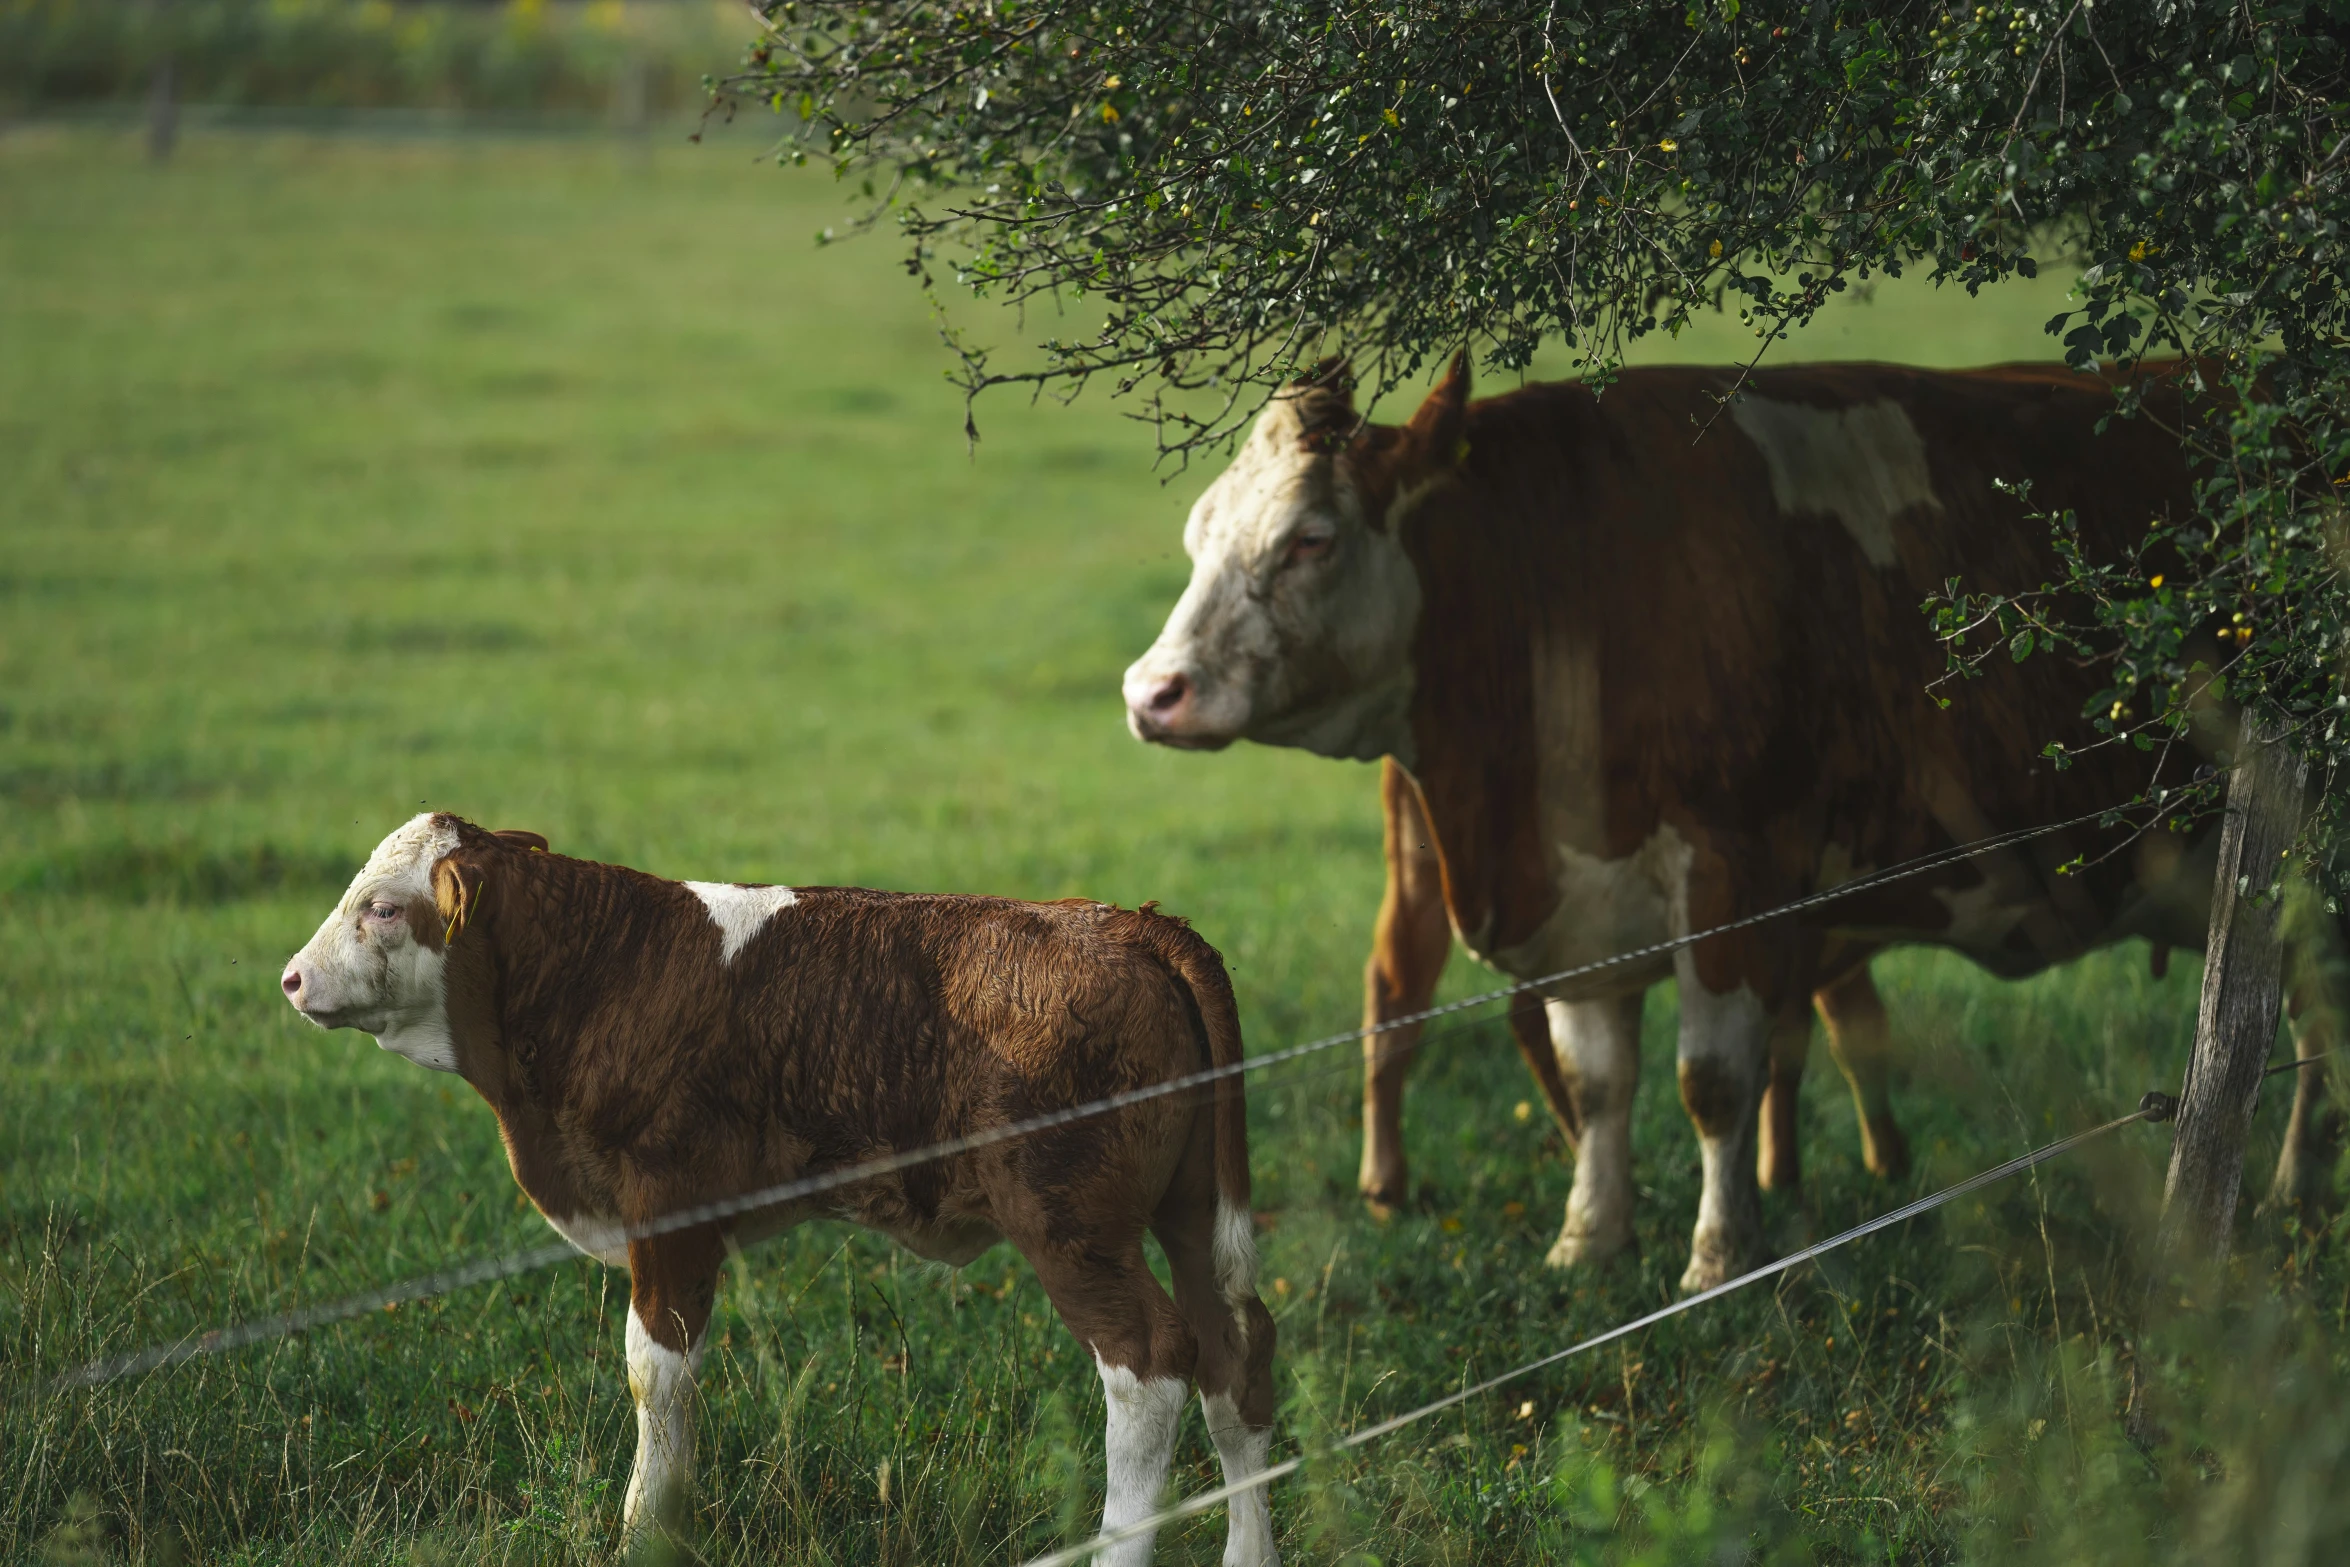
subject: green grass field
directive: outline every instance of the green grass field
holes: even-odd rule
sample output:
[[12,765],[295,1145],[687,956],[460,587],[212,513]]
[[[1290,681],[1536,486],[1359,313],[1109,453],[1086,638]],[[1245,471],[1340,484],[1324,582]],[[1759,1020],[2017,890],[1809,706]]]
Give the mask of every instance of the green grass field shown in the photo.
[[[1126,738],[1115,685],[1185,580],[1177,534],[1200,475],[1158,483],[1148,434],[1106,403],[982,405],[983,444],[968,455],[935,329],[888,240],[814,246],[844,208],[825,178],[763,164],[748,133],[640,154],[599,140],[406,142],[198,134],[160,170],[123,134],[27,128],[0,135],[0,1446],[0,1560],[232,1563],[593,1562],[610,1552],[633,1434],[619,1356],[626,1281],[585,1261],[94,1391],[50,1394],[44,1379],[85,1359],[546,1237],[514,1191],[486,1108],[356,1036],[311,1030],[273,981],[376,839],[425,802],[665,875],[1164,900],[1230,958],[1256,1051],[1351,1021],[1380,876],[1373,773],[1285,752],[1173,755]],[[2119,1438],[2133,1243],[2159,1190],[2165,1137],[2136,1127],[2081,1157],[1399,1435],[1274,1493],[1291,1561],[2328,1559],[2345,1541],[2350,1409],[2332,1338],[2350,1301],[2336,1238],[2250,1220],[2243,1278],[2186,1343],[2179,1444],[2145,1460]],[[1099,1502],[1099,1383],[1010,1252],[951,1275],[842,1228],[813,1226],[735,1265],[706,1368],[699,1552],[710,1562],[1003,1563],[1088,1530]],[[1353,1050],[1251,1087],[1255,1163],[1285,1400],[1281,1451],[1422,1401],[1672,1298],[1695,1206],[1695,1143],[1672,1090],[1670,994],[1648,1012],[1640,1260],[1592,1278],[1542,1270],[1570,1172],[1505,1037],[1488,1025],[1429,1049],[1409,1117],[1422,1203],[1382,1226],[1356,1202]],[[2155,982],[2135,947],[2017,986],[1924,953],[1879,965],[1907,1054],[1900,1099],[1921,1167],[1900,1193],[1871,1182],[1825,1051],[1806,1098],[1807,1190],[1768,1201],[1781,1243],[1824,1234],[2175,1084],[2193,1022],[2195,965]],[[1893,282],[1832,312],[1787,354],[1953,363],[2044,356],[2057,285],[1979,303]],[[1218,1561],[1219,1514],[1164,1535],[1161,1561]],[[1687,360],[1741,357],[1752,343],[1728,326],[1665,346]],[[1176,1485],[1216,1478],[1195,1418]],[[2276,1093],[2247,1185],[2263,1183],[2284,1098]],[[1459,959],[1448,995],[1492,982]]]

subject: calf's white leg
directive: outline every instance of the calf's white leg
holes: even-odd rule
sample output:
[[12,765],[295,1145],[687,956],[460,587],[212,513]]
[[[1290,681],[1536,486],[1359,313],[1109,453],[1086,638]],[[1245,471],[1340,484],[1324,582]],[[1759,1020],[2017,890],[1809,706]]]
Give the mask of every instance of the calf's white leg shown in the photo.
[[1574,1180],[1561,1233],[1545,1259],[1554,1268],[1601,1262],[1631,1246],[1633,1238],[1632,1215],[1631,1119],[1638,1074],[1642,992],[1629,996],[1590,1002],[1546,1002],[1554,1054],[1581,1127]]
[[[1228,1394],[1202,1394],[1202,1407],[1227,1485],[1237,1484],[1266,1469],[1273,1429],[1269,1426],[1251,1428],[1244,1423],[1236,1400]],[[1228,1503],[1228,1532],[1223,1567],[1278,1567],[1279,1559],[1273,1536],[1267,1488],[1260,1487],[1233,1496]]]
[[1682,1099],[1700,1138],[1703,1184],[1689,1263],[1680,1283],[1684,1291],[1702,1291],[1737,1275],[1761,1259],[1764,1235],[1754,1153],[1757,1111],[1772,1019],[1756,996],[1743,985],[1725,995],[1708,991],[1700,980],[1689,948],[1676,958],[1680,1011],[1678,1076]]
[[[1097,1360],[1106,1400],[1106,1495],[1101,1530],[1105,1533],[1133,1524],[1157,1511],[1171,1466],[1178,1423],[1187,1394],[1186,1380],[1169,1377],[1142,1378],[1130,1369]],[[1103,1550],[1093,1560],[1102,1567],[1148,1567],[1155,1538],[1155,1530]]]
[[626,1364],[637,1416],[638,1446],[624,1505],[623,1541],[632,1548],[662,1531],[673,1531],[682,1521],[691,1493],[695,1439],[695,1372],[702,1346],[697,1342],[685,1353],[657,1343],[632,1307],[627,1323]]

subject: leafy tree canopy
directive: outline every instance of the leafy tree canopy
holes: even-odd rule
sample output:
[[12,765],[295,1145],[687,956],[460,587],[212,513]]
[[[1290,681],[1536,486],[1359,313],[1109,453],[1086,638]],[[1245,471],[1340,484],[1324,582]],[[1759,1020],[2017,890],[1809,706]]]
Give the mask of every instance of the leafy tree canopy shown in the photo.
[[1982,596],[1955,582],[1934,609],[1961,675],[1987,655],[2080,657],[2111,675],[2091,710],[2114,744],[2180,733],[2206,680],[2265,705],[2326,768],[2350,755],[2342,663],[2350,622],[2334,561],[2350,476],[2346,165],[2350,152],[2350,0],[2075,0],[1978,6],[1874,0],[1704,0],[1680,10],[1632,0],[1196,3],[1192,0],[779,0],[768,36],[724,93],[770,105],[796,129],[790,148],[867,181],[912,246],[912,269],[1004,301],[1085,300],[1087,327],[1043,343],[1039,364],[998,370],[981,344],[957,343],[967,390],[1008,382],[1073,389],[1099,377],[1138,399],[1172,452],[1226,436],[1274,386],[1336,346],[1383,392],[1465,343],[1494,368],[1524,367],[1545,338],[1563,339],[1603,378],[1635,339],[1719,306],[1755,327],[1758,354],[1857,278],[1918,268],[1972,290],[2055,263],[2084,269],[2073,307],[2048,325],[2076,367],[2181,352],[2202,362],[2197,417],[2180,433],[2202,459],[2201,515],[2158,520],[2147,547],[2169,570],[2069,553],[2063,579],[2021,597]]

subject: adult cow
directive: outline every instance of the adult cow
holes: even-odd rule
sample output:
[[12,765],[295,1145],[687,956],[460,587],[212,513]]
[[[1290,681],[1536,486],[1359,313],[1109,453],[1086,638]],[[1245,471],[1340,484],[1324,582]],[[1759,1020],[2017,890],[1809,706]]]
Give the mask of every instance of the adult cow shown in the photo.
[[[1200,749],[1248,738],[1362,761],[1392,756],[1419,785],[1452,929],[1502,973],[1530,978],[1766,910],[1881,866],[2127,802],[2149,783],[2143,755],[2107,745],[2060,771],[2039,758],[2046,742],[2095,740],[2081,711],[2093,677],[2061,659],[1997,660],[1944,711],[1925,690],[1943,663],[1916,605],[1953,576],[1989,590],[2028,590],[2056,574],[2045,532],[1997,482],[2031,479],[2035,505],[2075,510],[2090,554],[2112,559],[2153,520],[2192,509],[2170,382],[2148,392],[2155,418],[2115,419],[2108,383],[2044,366],[1941,373],[1874,365],[1794,367],[1750,376],[1693,367],[1628,371],[1602,396],[1582,384],[1538,385],[1472,404],[1461,360],[1403,427],[1364,424],[1335,374],[1279,397],[1192,511],[1184,538],[1195,572],[1159,639],[1125,676],[1131,726],[1143,740]],[[1763,1250],[1753,1142],[1771,1022],[1828,978],[1831,953],[1909,941],[1948,945],[2001,975],[2020,976],[2129,935],[2199,948],[2206,920],[2212,837],[2079,828],[1561,985],[1545,998],[1557,1076],[1580,1143],[1556,1264],[1598,1261],[1631,1242],[1630,1126],[1641,993],[1669,973],[1680,988],[1679,1088],[1702,1145],[1703,1183],[1685,1289],[1733,1277]]]
[[[1383,1218],[1404,1201],[1410,1184],[1402,1131],[1403,1088],[1422,1033],[1422,1024],[1398,1021],[1428,1009],[1450,952],[1453,936],[1444,903],[1442,868],[1417,783],[1390,757],[1382,761],[1381,788],[1386,883],[1365,975],[1363,1145],[1358,1185],[1372,1211]],[[1793,1190],[1802,1179],[1797,1117],[1801,1082],[1807,1068],[1815,1009],[1854,1101],[1865,1167],[1884,1180],[1900,1180],[1911,1167],[1907,1140],[1892,1112],[1889,1090],[1890,1034],[1886,1012],[1869,971],[1869,946],[1841,942],[1821,954],[1821,981],[1810,997],[1790,996],[1770,1030],[1768,1075],[1758,1119],[1757,1176],[1763,1189]],[[1569,1146],[1579,1148],[1582,1129],[1555,1055],[1548,1015],[1539,995],[1517,997],[1507,1018],[1514,1039]]]

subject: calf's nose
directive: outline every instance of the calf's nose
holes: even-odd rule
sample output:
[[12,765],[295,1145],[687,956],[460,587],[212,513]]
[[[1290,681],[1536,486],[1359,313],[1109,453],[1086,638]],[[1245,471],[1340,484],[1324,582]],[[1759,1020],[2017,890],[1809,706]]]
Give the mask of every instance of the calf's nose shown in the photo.
[[289,961],[281,978],[281,984],[284,994],[299,1007],[304,982],[304,978],[297,959]]

